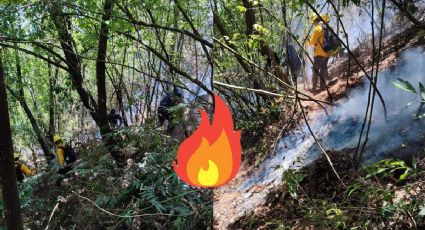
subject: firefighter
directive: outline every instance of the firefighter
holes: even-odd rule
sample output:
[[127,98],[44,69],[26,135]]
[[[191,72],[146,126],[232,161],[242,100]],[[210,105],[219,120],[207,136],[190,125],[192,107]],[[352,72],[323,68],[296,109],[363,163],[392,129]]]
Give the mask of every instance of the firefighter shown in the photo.
[[115,109],[111,109],[109,114],[108,115],[108,120],[111,125],[113,125],[114,128],[118,128],[121,127],[122,121],[122,117],[118,114],[117,114]]
[[76,160],[76,155],[74,150],[71,146],[67,145],[65,145],[62,139],[59,135],[54,135],[53,137],[53,141],[55,145],[56,149],[56,156],[58,160],[58,162],[61,168],[62,169],[58,170],[58,174],[65,174],[71,170],[73,165]]
[[171,92],[167,92],[165,96],[161,99],[160,104],[158,108],[158,115],[159,125],[162,126],[164,125],[165,121],[168,121],[167,131],[170,132],[174,129],[174,123],[173,125],[174,117],[175,117],[169,109],[177,105],[183,101],[183,97],[181,93],[177,90],[175,90]]
[[[328,79],[328,62],[330,55],[325,51],[323,47],[325,36],[324,29],[325,25],[323,23],[321,19],[314,14],[310,19],[313,24],[313,33],[311,37],[307,42],[307,45],[315,47],[314,52],[313,64],[312,91],[316,91],[318,90],[322,91],[326,89],[326,82]],[[321,17],[327,24],[330,20],[329,16],[325,15],[321,15]],[[320,89],[316,89],[318,81],[320,81]]]
[[17,179],[20,183],[21,182],[24,180],[24,177],[28,177],[34,175],[35,173],[31,170],[29,168],[26,164],[20,161],[20,154],[18,153],[14,153],[15,168],[16,172]]

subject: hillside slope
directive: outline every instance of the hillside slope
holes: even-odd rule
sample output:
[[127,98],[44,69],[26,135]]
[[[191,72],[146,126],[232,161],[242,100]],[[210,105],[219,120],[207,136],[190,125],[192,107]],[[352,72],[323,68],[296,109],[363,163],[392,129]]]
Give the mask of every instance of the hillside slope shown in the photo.
[[[259,170],[265,166],[252,167],[244,163],[237,177],[237,178],[228,185],[215,191],[214,216],[214,226],[218,229],[225,229],[230,227],[235,222],[254,211],[261,212],[263,205],[274,205],[266,203],[270,192],[280,187],[280,183],[272,179],[268,179],[267,175],[276,174],[271,168]],[[351,74],[347,82],[347,72],[349,61],[348,56],[337,60],[331,64],[330,75],[333,78],[329,85],[330,96],[327,92],[322,92],[314,96],[315,98],[328,101],[332,96],[333,102],[345,99],[348,92],[357,87],[362,85],[365,81],[364,73],[360,69],[351,59]],[[380,70],[390,69],[394,67],[397,59],[404,50],[415,47],[421,47],[425,46],[425,39],[417,36],[419,30],[415,28],[409,28],[398,34],[385,39],[381,65]],[[367,71],[371,71],[370,60],[370,46],[363,45],[353,51],[360,63]],[[316,104],[312,102],[304,102],[303,105],[307,111],[309,116],[309,120],[313,120],[318,116],[323,115],[323,110]],[[292,161],[283,157],[280,161]],[[275,156],[273,162],[279,164],[278,160]],[[289,166],[286,162],[285,167]],[[326,109],[332,109],[331,106]],[[296,163],[296,158],[293,163]],[[268,165],[272,167],[273,164]]]

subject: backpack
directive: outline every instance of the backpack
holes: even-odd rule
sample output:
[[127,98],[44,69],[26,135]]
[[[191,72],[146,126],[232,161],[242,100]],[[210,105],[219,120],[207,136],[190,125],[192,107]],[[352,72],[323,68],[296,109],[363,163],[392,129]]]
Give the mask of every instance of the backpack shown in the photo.
[[67,145],[63,147],[58,147],[61,148],[64,152],[64,159],[67,165],[68,164],[75,162],[77,159],[77,157],[75,151],[71,146]]
[[24,180],[24,175],[21,169],[21,165],[22,166],[20,163],[16,163],[15,165],[16,175],[18,181],[21,182]]
[[340,49],[341,48],[341,44],[340,41],[336,35],[330,31],[330,29],[326,26],[321,25],[324,33],[323,50],[329,54],[332,55],[336,54]]

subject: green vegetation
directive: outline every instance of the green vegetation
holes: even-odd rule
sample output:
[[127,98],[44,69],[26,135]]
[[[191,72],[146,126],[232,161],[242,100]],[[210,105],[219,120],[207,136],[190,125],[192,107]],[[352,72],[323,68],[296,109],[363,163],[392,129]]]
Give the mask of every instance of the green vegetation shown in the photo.
[[[271,193],[267,198],[268,204],[273,206],[273,209],[267,209],[257,212],[236,223],[233,227],[271,229],[302,229],[309,227],[316,229],[422,229],[425,225],[425,188],[424,184],[425,176],[425,160],[422,154],[420,159],[414,159],[409,166],[406,162],[399,160],[387,159],[365,167],[354,173],[350,170],[350,163],[346,157],[342,160],[337,158],[337,154],[332,154],[336,168],[347,187],[343,187],[337,180],[323,158],[302,170],[287,170],[282,178],[283,182],[282,188]],[[326,173],[329,178],[322,178]]]
[[[371,143],[377,145],[384,141],[376,137],[383,131],[374,132],[374,124],[396,120],[380,89],[379,72],[390,68],[404,50],[425,45],[425,11],[419,1],[385,0],[378,1],[342,0],[335,1],[285,0],[62,0],[2,0],[0,6],[0,176],[2,197],[0,204],[0,228],[33,229],[210,229],[222,219],[213,219],[213,202],[220,202],[218,212],[229,228],[300,229],[312,226],[316,229],[390,229],[425,228],[425,160],[423,153],[411,161],[387,159],[360,168]],[[242,130],[243,160],[240,176],[213,195],[212,190],[200,189],[184,184],[171,167],[180,143],[194,131],[199,121],[198,108],[211,112],[214,93],[225,99],[232,112],[236,130]],[[309,148],[304,153],[320,159],[298,170],[286,170],[278,182],[262,175],[301,161],[301,155],[292,151],[288,157],[283,153],[292,143],[279,146],[277,141],[293,131],[300,132],[296,144],[306,140]],[[358,141],[340,152],[331,152],[324,140],[334,134],[319,123],[309,126],[325,113],[332,122],[349,121],[341,136],[351,135],[354,127]],[[402,76],[393,83],[396,88],[411,93],[420,104],[413,120],[399,122],[420,128],[424,119],[425,91],[424,82],[412,84]],[[72,146],[78,154],[78,161],[68,168],[73,170],[63,175],[57,171],[66,169],[57,162],[61,155],[56,152],[59,143],[52,137],[57,135],[65,140],[63,148]],[[325,34],[333,37],[343,50],[329,59],[312,52]],[[21,160],[37,173],[17,184],[14,152],[21,152]],[[347,96],[353,87],[364,88],[367,99],[344,108],[338,100]],[[397,126],[395,138],[412,141],[415,148],[423,148],[424,135],[413,138],[410,129]],[[325,68],[331,77],[320,80],[327,89],[315,90],[308,79],[314,71],[322,73]],[[252,198],[246,202],[253,212],[227,206]],[[279,155],[275,166],[261,168],[266,158]],[[408,28],[390,39],[387,33],[394,33],[399,25]],[[346,109],[347,115],[339,116],[331,113],[342,113],[340,109]],[[256,205],[262,199],[268,195],[264,205]],[[268,192],[272,185],[281,185]],[[273,156],[278,145],[280,153]]]
[[[209,16],[208,1],[175,0],[171,1],[139,0],[72,0],[44,1],[21,0],[17,1],[0,1],[0,62],[1,68],[0,80],[5,82],[6,95],[1,94],[3,110],[10,114],[9,125],[13,135],[1,140],[0,168],[12,167],[11,156],[15,152],[20,152],[22,161],[38,173],[19,184],[20,203],[5,191],[17,192],[3,188],[15,188],[13,170],[1,174],[2,178],[10,178],[9,182],[2,184],[3,200],[13,204],[14,210],[2,206],[2,216],[0,226],[36,229],[144,229],[193,229],[206,228],[212,225],[212,199],[210,191],[197,189],[186,185],[176,176],[171,163],[175,158],[179,144],[198,123],[196,116],[189,117],[196,109],[210,106],[211,97],[212,61],[210,54],[212,43]],[[60,168],[56,159],[52,159],[56,149],[51,137],[57,134],[64,139],[64,144],[71,145],[78,154],[78,160],[71,171],[64,175],[56,174]],[[172,118],[164,125],[175,129],[167,130],[159,126],[157,108],[168,93],[180,91],[183,101],[166,105]],[[112,108],[122,118],[117,126],[110,114]],[[19,224],[21,217],[18,206],[22,208],[23,226]],[[3,148],[3,142],[14,146]],[[6,126],[1,125],[2,133]]]
[[[116,134],[122,137],[120,147],[134,159],[128,159],[128,164],[124,167],[118,167],[111,157],[106,154],[105,149],[97,144],[91,145],[80,152],[81,164],[67,174],[60,188],[56,187],[55,182],[58,178],[55,169],[51,169],[45,173],[30,179],[20,186],[20,191],[23,213],[23,217],[26,227],[33,229],[45,228],[48,222],[50,229],[58,229],[62,227],[74,229],[96,229],[100,228],[113,229],[126,229],[132,227],[138,229],[152,228],[185,229],[203,229],[212,225],[212,208],[211,203],[212,195],[210,191],[193,188],[182,183],[174,172],[170,162],[175,158],[178,142],[165,136],[148,125],[140,127],[119,129]],[[59,209],[53,211],[57,204]]]

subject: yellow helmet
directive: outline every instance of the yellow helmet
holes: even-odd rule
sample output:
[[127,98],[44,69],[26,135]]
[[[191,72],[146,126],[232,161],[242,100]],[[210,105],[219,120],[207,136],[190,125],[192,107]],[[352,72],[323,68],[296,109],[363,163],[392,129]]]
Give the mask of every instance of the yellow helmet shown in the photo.
[[53,142],[55,143],[62,140],[62,138],[58,135],[54,135],[53,138]]
[[20,153],[16,152],[14,154],[14,159],[16,160],[20,158]]
[[[330,19],[329,15],[325,14],[320,15],[320,17],[327,23],[331,22],[330,21]],[[317,14],[313,13],[310,16],[310,22],[313,23],[314,23],[317,18],[318,20],[318,18]]]

